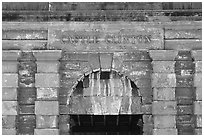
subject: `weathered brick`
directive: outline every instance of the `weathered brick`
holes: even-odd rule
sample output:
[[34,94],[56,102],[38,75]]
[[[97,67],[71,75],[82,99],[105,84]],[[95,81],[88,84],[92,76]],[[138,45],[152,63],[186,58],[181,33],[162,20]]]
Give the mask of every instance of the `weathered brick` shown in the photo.
[[193,98],[191,97],[176,97],[177,103],[177,105],[192,105],[193,103]]
[[201,61],[202,59],[202,50],[191,50],[192,57],[193,57],[195,61]]
[[2,90],[2,101],[13,101],[17,100],[17,88],[9,88],[3,87]]
[[191,115],[178,115],[177,114],[176,119],[177,124],[183,124],[181,123],[187,124],[194,123],[195,119],[195,116]]
[[165,40],[165,50],[201,50],[202,48],[202,41],[200,40],[196,40],[198,39],[194,40],[195,39],[189,40],[184,39],[180,40]]
[[177,114],[176,103],[176,101],[154,101],[152,104],[152,114],[157,114],[161,115],[166,114]]
[[97,69],[98,71],[101,66],[100,63],[99,53],[89,53],[89,61],[88,61],[92,69],[92,70],[96,71]]
[[203,114],[202,113],[202,101],[195,101],[194,104],[194,114],[199,115]]
[[100,53],[100,63],[102,71],[107,71],[111,70],[112,66],[112,62],[113,54],[105,53]]
[[196,128],[194,132],[195,134],[196,135],[202,135],[202,128],[198,128],[197,129]]
[[152,114],[152,104],[145,104],[147,105],[142,105],[142,109],[141,107],[143,114]]
[[201,73],[202,71],[202,61],[195,61],[195,72],[197,73]]
[[3,60],[8,61],[16,61],[20,56],[20,52],[22,51],[18,50],[3,50],[2,53],[2,60],[5,61]]
[[24,115],[36,114],[35,113],[35,105],[29,105],[25,104],[27,105],[19,105],[19,114]]
[[58,60],[62,57],[61,56],[62,51],[60,50],[32,50],[32,51],[34,55],[37,60],[41,60],[45,61],[50,60]]
[[34,104],[34,102],[36,99],[36,89],[34,88],[18,88],[18,94],[17,99],[18,97],[18,103],[21,104]]
[[58,116],[49,116],[43,115],[45,116],[39,115],[37,115],[36,118],[36,128],[44,128],[42,129],[51,128],[57,128],[58,126]]
[[59,129],[35,129],[34,131],[34,135],[59,135]]
[[161,116],[154,115],[154,128],[160,128],[158,129],[169,128],[176,128],[176,116],[175,115]]
[[190,98],[194,98],[195,88],[193,87],[177,87],[175,88],[176,96],[177,98],[181,98],[183,97],[186,98],[184,97]]
[[174,74],[169,74],[157,73],[153,73],[152,76],[152,86],[155,87],[176,87],[176,75]]
[[2,115],[17,115],[17,101],[2,101]]
[[196,127],[199,127],[197,128],[202,127],[202,115],[196,115]]
[[186,76],[182,76],[176,75],[176,87],[193,87],[194,82],[193,79],[193,75]]
[[187,39],[194,38],[201,39],[202,36],[201,31],[202,30],[196,29],[185,29],[181,28],[183,29],[179,29],[175,28],[177,29],[169,29],[165,30],[165,39],[182,39],[186,38]]
[[201,87],[197,87],[196,90],[195,95],[196,93],[196,100],[202,100],[202,88]]
[[185,124],[187,123],[183,124],[185,123],[179,124],[177,122],[178,135],[193,135],[194,133],[194,131],[195,125],[191,123],[189,124]]
[[146,51],[136,50],[138,51],[130,52],[124,52],[122,58],[123,56],[123,61],[150,61],[151,59],[148,52]]
[[7,129],[3,128],[2,129],[2,135],[16,135],[16,129],[14,128]]
[[180,50],[179,49],[178,54],[175,59],[177,61],[193,61],[191,54],[192,53],[188,50]]
[[174,73],[174,69],[175,61],[153,61],[152,63],[153,67],[153,71],[156,73]]
[[154,129],[153,131],[153,135],[177,135],[178,133],[176,128],[171,128],[173,129]]
[[58,115],[59,113],[59,105],[58,101],[35,101],[35,114],[38,115]]
[[194,86],[197,87],[202,87],[202,73],[195,73],[194,78]]
[[175,100],[175,88],[153,88],[153,99],[156,100]]
[[35,86],[38,87],[59,87],[59,74],[46,73],[46,74],[41,73],[37,73],[36,75],[35,73],[35,83],[36,81]]
[[193,114],[193,106],[191,105],[178,105],[177,108],[177,113],[178,115],[189,114]]
[[5,73],[3,74],[2,75],[2,87],[17,87],[18,85],[18,74],[13,74],[9,73],[11,74],[7,73],[8,74]]
[[15,61],[3,61],[2,64],[2,73],[17,73],[17,62]]
[[16,116],[14,115],[8,115],[6,116],[2,116],[2,128],[15,128],[16,118]]
[[177,71],[181,70],[179,71],[186,69],[190,69],[188,70],[193,69],[195,68],[195,64],[191,61],[176,61],[175,64],[175,70]]
[[151,50],[149,51],[150,55],[150,56],[154,61],[157,60],[161,61],[164,60],[174,61],[175,57],[177,56],[178,52],[177,50]]
[[37,61],[37,72],[40,73],[57,73],[59,68],[59,62],[55,61]]
[[56,88],[37,88],[37,100],[57,100],[58,98],[58,89]]
[[36,116],[34,115],[19,115],[17,116],[18,122],[17,120],[17,125],[16,127],[19,135],[33,135],[34,133],[34,129],[36,126]]

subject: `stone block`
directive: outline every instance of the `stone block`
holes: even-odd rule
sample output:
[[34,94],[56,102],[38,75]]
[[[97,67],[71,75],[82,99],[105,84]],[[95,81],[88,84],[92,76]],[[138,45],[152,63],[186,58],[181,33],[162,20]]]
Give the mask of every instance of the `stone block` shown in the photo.
[[193,105],[178,105],[177,108],[177,114],[180,115],[193,114]]
[[202,59],[202,50],[191,50],[191,54],[195,61],[201,61]]
[[35,83],[36,81],[35,86],[38,87],[42,88],[47,87],[51,87],[49,88],[54,87],[59,87],[59,74],[45,73],[39,73],[35,74]]
[[138,70],[133,70],[124,74],[127,76],[129,77],[127,78],[134,79],[147,79],[151,77],[152,72],[150,71],[143,70],[145,71],[141,70],[137,71]]
[[41,115],[37,115],[36,118],[36,128],[44,129],[49,128],[57,128],[58,126],[58,116],[51,116]]
[[171,74],[157,73],[153,73],[152,76],[152,87],[176,87],[176,76],[175,74]]
[[36,116],[34,115],[18,115],[17,118],[18,118],[17,125],[16,127],[19,135],[33,135],[34,133],[34,129],[36,126]]
[[182,76],[176,75],[176,87],[193,87],[194,83],[193,79],[193,75],[186,76]]
[[58,115],[59,113],[59,105],[58,101],[35,101],[35,114],[38,115]]
[[15,128],[12,128],[8,129],[2,128],[2,135],[16,135],[16,133],[17,133]]
[[177,29],[169,29],[165,30],[165,39],[190,39],[192,38],[197,39],[201,39],[202,36],[201,31],[202,30],[194,29],[179,29],[175,28]]
[[177,87],[175,88],[176,94],[176,98],[192,98],[193,99],[194,98],[195,88],[193,87]]
[[138,88],[144,88],[151,87],[151,82],[152,82],[150,78],[146,79],[132,79],[132,80]]
[[58,88],[37,88],[37,100],[48,100],[46,101],[51,100],[58,100]]
[[154,129],[153,131],[153,135],[177,135],[178,133],[177,129],[175,128],[171,128],[173,129]]
[[123,57],[124,53],[122,52],[114,52],[113,54],[112,67],[113,70],[120,70],[121,67],[123,62]]
[[202,135],[202,128],[198,128],[197,129],[196,128],[194,132],[195,134],[196,135]]
[[33,53],[36,59],[39,60],[47,61],[50,60],[55,61],[53,60],[58,60],[62,57],[61,56],[62,51],[60,50],[32,50]]
[[175,88],[153,88],[153,99],[156,100],[175,100]]
[[112,64],[113,54],[109,53],[100,53],[100,64],[102,71],[110,71],[112,67]]
[[192,53],[188,50],[180,50],[179,49],[178,54],[175,59],[177,61],[191,61],[192,63],[193,60],[191,54]]
[[195,61],[195,72],[198,73],[202,73],[202,61]]
[[66,106],[68,105],[61,105],[60,103],[59,108],[59,114],[62,115],[70,114],[70,109]]
[[150,73],[152,69],[152,65],[151,62],[148,61],[142,62],[143,61],[139,62],[129,61],[127,62],[123,62],[121,67],[120,70],[121,73],[126,73],[134,70],[139,71],[150,71]]
[[70,123],[69,125],[70,120],[70,116],[68,115],[59,115],[59,128],[60,134],[67,133],[69,133],[70,129]]
[[36,88],[18,88],[18,98],[17,96],[18,100],[18,103],[21,104],[30,104],[30,105],[34,104],[34,103],[36,99]]
[[177,124],[183,124],[181,123],[186,124],[194,123],[195,120],[195,116],[191,115],[178,115],[177,114],[176,119]]
[[17,61],[2,61],[2,73],[17,73]]
[[21,51],[19,50],[3,50],[2,53],[2,60],[5,61],[3,60],[8,61],[17,61],[17,60],[20,56]]
[[150,57],[155,61],[158,60],[160,61],[165,60],[174,61],[175,57],[177,56],[178,52],[177,50],[149,50]]
[[151,115],[143,115],[143,122],[144,124],[153,123],[153,116]]
[[194,114],[197,115],[201,115],[202,113],[202,101],[195,101],[194,104]]
[[8,115],[4,116],[3,114],[2,119],[2,128],[15,128],[16,118],[16,116],[14,115]]
[[59,129],[35,129],[34,131],[34,135],[59,135]]
[[162,116],[158,115],[154,115],[154,128],[162,129],[165,128],[163,129],[170,128],[176,128],[176,116],[174,115],[170,115],[164,116],[166,115]]
[[2,101],[2,115],[17,115],[17,101]]
[[37,72],[40,73],[58,73],[59,67],[59,62],[57,61],[37,61]]
[[29,105],[25,104],[27,105],[19,105],[19,114],[24,115],[28,115],[33,114],[34,116],[35,112],[35,105]]
[[138,51],[130,52],[124,52],[122,58],[123,56],[123,61],[151,61],[151,59],[148,52],[146,51],[136,50]]
[[176,105],[177,107],[176,101],[154,101],[152,104],[152,114],[164,115],[169,114],[167,115],[173,114],[171,115],[177,114],[177,112]]
[[202,73],[195,73],[194,78],[194,86],[197,87],[202,87]]
[[17,88],[9,88],[3,87],[2,90],[2,101],[13,101],[17,100]]
[[94,70],[95,71],[100,69],[101,66],[100,63],[99,53],[89,53],[89,61],[88,61],[93,71]]
[[14,74],[10,73],[11,74],[7,73],[3,73],[5,74],[2,74],[2,87],[18,87],[18,74]]
[[187,123],[183,124],[185,123],[179,124],[177,123],[178,136],[179,135],[194,135],[194,131],[195,127],[194,123],[192,124],[193,123],[188,124],[190,123],[186,124]]
[[202,88],[201,87],[197,87],[196,90],[195,95],[196,93],[196,100],[201,100],[202,102]]
[[194,62],[192,60],[188,61],[179,61],[181,60],[175,62],[175,71],[180,71],[178,70],[182,71],[180,70],[187,70],[185,69],[190,70],[194,70],[195,66]]
[[152,97],[153,95],[153,89],[150,87],[145,87],[143,88],[139,88],[138,90],[139,96],[148,97]]
[[196,127],[199,128],[201,127],[202,129],[202,115],[196,115]]
[[153,69],[154,73],[174,73],[175,67],[174,69],[175,63],[175,61],[152,61]]
[[152,135],[153,133],[153,129],[154,127],[152,123],[146,123],[148,124],[144,124],[143,127],[143,135]]
[[152,104],[145,104],[147,105],[142,105],[142,109],[141,107],[143,114],[152,114]]

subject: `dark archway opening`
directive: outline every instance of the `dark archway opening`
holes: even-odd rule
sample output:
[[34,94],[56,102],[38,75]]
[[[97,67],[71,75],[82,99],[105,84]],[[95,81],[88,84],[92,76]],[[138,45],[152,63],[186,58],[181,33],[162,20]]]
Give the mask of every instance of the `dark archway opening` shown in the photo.
[[142,115],[70,115],[71,120],[70,129],[70,134],[75,135],[142,135],[143,133],[142,127],[143,123],[142,119]]

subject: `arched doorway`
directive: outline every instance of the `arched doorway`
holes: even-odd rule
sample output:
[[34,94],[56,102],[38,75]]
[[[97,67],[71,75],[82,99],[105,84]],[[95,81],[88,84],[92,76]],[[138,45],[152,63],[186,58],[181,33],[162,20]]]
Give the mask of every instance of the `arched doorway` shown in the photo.
[[143,120],[142,122],[141,99],[138,92],[138,87],[127,77],[117,72],[112,70],[113,71],[97,71],[85,76],[78,83],[72,90],[72,93],[70,97],[68,97],[67,106],[69,110],[70,120],[69,124],[70,126],[70,134],[105,134],[142,134]]

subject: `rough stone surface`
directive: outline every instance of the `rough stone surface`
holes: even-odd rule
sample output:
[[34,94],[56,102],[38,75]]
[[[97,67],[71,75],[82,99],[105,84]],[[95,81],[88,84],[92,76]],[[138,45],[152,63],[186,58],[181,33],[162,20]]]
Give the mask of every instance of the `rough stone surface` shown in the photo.
[[196,100],[202,100],[202,88],[201,87],[197,87],[196,90],[195,95],[196,93]]
[[15,126],[16,116],[14,115],[5,115],[7,116],[2,116],[2,128],[15,128]]
[[58,115],[59,113],[59,106],[58,101],[35,101],[35,114],[38,115]]
[[143,135],[152,135],[153,133],[153,129],[154,125],[151,123],[147,123],[149,124],[144,124],[143,127]]
[[59,135],[59,129],[35,129],[34,131],[34,135]]
[[153,61],[152,64],[153,65],[153,69],[154,73],[174,73],[174,69],[175,61]]
[[35,86],[38,87],[42,88],[45,87],[59,87],[59,74],[45,73],[36,73],[35,76],[35,83],[36,81]]
[[29,105],[34,104],[34,102],[36,99],[36,89],[34,88],[18,88],[18,98],[17,96],[18,100],[18,103],[21,104],[31,104]]
[[174,74],[169,74],[157,73],[153,73],[152,76],[152,86],[155,87],[176,87],[176,75]]
[[202,87],[202,73],[195,73],[194,78],[194,86],[197,87]]
[[165,116],[154,115],[154,128],[162,129],[165,128],[163,129],[168,128],[176,128],[176,116],[175,115],[171,115]]
[[2,101],[13,101],[17,100],[17,88],[9,88],[3,87],[2,90]]
[[197,128],[202,127],[202,115],[196,115],[196,127],[199,127]]
[[3,73],[5,74],[2,74],[2,87],[18,87],[18,74],[7,73]]
[[100,63],[102,71],[110,71],[112,67],[112,60],[113,54],[109,54],[103,53],[105,54],[101,53],[100,54]]
[[16,135],[16,133],[17,133],[15,128],[12,128],[8,129],[2,128],[2,135]]
[[41,128],[39,129],[44,128],[42,129],[51,128],[58,128],[58,117],[56,116],[49,116],[43,115],[45,116],[37,115],[36,118],[36,128]]
[[189,114],[193,114],[193,106],[191,105],[178,105],[177,108],[177,113],[178,115]]
[[17,61],[3,61],[2,64],[2,73],[17,73]]
[[17,60],[20,56],[20,51],[18,50],[3,50],[2,53],[2,60],[5,61],[17,61]]
[[176,103],[176,101],[154,101],[152,104],[152,114],[156,114],[160,115],[165,114],[169,114],[167,115],[171,114],[174,115],[172,114],[177,114]]
[[37,72],[40,73],[57,73],[59,68],[59,62],[55,61],[37,61]]
[[2,115],[17,115],[17,101],[2,101]]
[[198,73],[202,72],[202,61],[195,61],[195,72]]
[[60,50],[33,50],[33,53],[36,59],[39,60],[47,61],[47,60],[51,61],[49,60],[53,61],[58,60],[62,57],[61,56],[62,51]]
[[154,129],[153,131],[153,135],[177,135],[178,134],[177,129],[173,128],[171,129]]
[[181,40],[165,40],[165,50],[201,50],[202,48],[202,41],[200,40],[195,39],[191,40],[191,39],[189,40],[183,39]]
[[175,88],[153,88],[153,99],[156,100],[175,100]]
[[193,57],[195,61],[201,61],[202,59],[202,50],[193,50],[191,51],[192,57]]
[[166,61],[164,60],[170,61],[174,61],[174,60],[178,53],[178,51],[174,50],[149,50],[150,56],[154,61]]
[[202,135],[202,128],[197,128],[199,129],[195,129],[195,135]]
[[37,100],[57,100],[58,98],[58,89],[56,88],[37,88]]
[[35,105],[29,105],[25,104],[27,105],[19,105],[19,114],[26,115],[32,115],[30,114],[34,115],[35,113]]

